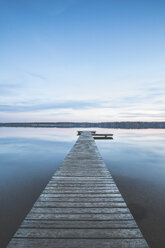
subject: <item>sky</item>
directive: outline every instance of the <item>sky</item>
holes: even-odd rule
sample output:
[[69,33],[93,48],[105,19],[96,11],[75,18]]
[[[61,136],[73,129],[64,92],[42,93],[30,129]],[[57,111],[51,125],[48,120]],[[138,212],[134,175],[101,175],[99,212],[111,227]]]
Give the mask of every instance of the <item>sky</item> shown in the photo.
[[88,121],[92,122],[111,121],[165,121],[165,0],[160,0],[0,0],[0,122],[49,121]]

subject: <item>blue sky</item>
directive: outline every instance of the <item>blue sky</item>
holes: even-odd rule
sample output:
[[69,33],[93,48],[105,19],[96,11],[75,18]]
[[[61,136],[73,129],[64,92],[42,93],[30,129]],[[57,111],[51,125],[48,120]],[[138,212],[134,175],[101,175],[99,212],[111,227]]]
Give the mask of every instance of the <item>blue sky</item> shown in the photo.
[[165,7],[165,1],[161,0],[27,0],[0,0],[0,121],[98,121],[165,121],[165,17],[164,13]]

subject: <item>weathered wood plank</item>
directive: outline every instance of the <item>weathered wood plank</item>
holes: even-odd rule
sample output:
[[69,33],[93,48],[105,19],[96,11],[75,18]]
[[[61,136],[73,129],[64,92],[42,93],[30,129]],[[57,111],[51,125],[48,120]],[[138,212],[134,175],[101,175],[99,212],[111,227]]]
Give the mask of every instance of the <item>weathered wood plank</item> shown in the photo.
[[71,184],[76,183],[82,184],[89,183],[95,183],[102,184],[106,183],[110,184],[112,181],[114,184],[114,180],[110,178],[109,179],[105,178],[103,180],[99,178],[100,179],[93,178],[86,180],[85,176],[83,179],[83,177],[69,178],[68,176],[67,180],[65,176],[65,178],[61,178],[55,179],[50,180],[50,183],[73,183]]
[[48,214],[56,214],[60,213],[65,214],[63,213],[70,214],[92,214],[90,213],[99,214],[97,213],[106,214],[115,214],[119,213],[124,214],[130,213],[129,209],[127,208],[107,208],[103,207],[99,208],[91,208],[86,207],[84,208],[80,207],[74,208],[70,207],[66,208],[67,207],[63,208],[62,207],[60,208],[41,208],[37,207],[39,208],[32,208],[31,210],[31,214],[38,214],[36,213],[43,214],[41,213]]
[[102,194],[101,193],[99,194],[95,193],[91,194],[93,193],[86,194],[88,193],[81,194],[83,193],[80,194],[70,193],[65,194],[67,193],[60,194],[56,193],[42,193],[42,197],[64,197],[62,198],[67,197],[77,197],[81,198],[81,197],[85,198],[83,197],[88,198],[95,198],[93,197],[97,198],[100,197],[104,198],[103,197],[107,198],[107,197],[111,198],[120,197],[120,193],[108,193],[104,194],[106,193]]
[[62,190],[57,188],[53,189],[47,188],[42,192],[45,194],[74,194],[72,193],[77,194],[86,194],[90,193],[95,194],[106,194],[104,193],[110,194],[112,193],[119,194],[119,190],[115,189],[105,189],[97,190],[99,189],[93,190],[89,189],[85,190],[87,189],[84,190],[80,188],[81,189],[71,189],[73,190],[66,189],[62,189]]
[[110,228],[108,229],[114,228],[112,229],[119,228],[119,229],[126,228],[138,228],[136,223],[133,219],[131,220],[108,220],[100,221],[102,220],[96,221],[98,220],[92,221],[86,221],[78,220],[80,221],[73,220],[75,221],[64,220],[60,221],[44,220],[29,220],[25,219],[22,224],[21,227],[24,228],[62,228],[76,228],[74,229],[81,228]]
[[31,213],[31,212],[27,215],[26,219],[31,219],[36,220],[34,219],[52,220],[132,220],[133,218],[134,217],[130,214],[129,213],[127,214],[124,213],[124,214],[117,213],[113,214],[100,214],[96,213],[76,214],[63,214],[55,213],[57,214],[41,213]]
[[48,186],[44,189],[46,190],[50,189],[57,190],[62,190],[60,189],[64,190],[65,189],[70,190],[74,189],[75,190],[81,190],[79,189],[86,190],[94,190],[92,191],[99,190],[109,190],[113,189],[118,190],[117,186],[114,184],[109,185],[105,186],[101,185],[103,186],[99,186],[92,184],[94,185],[73,185],[75,186],[71,185],[73,186],[69,185],[46,185]]
[[139,229],[111,229],[111,230],[103,228],[97,229],[64,229],[47,229],[25,228],[21,228],[16,232],[15,237],[22,238],[27,238],[25,237],[32,238],[76,238],[74,239],[83,238],[93,238],[97,239],[99,237],[100,239],[105,238],[142,238],[142,235]]
[[64,176],[60,175],[62,176],[56,176],[51,178],[56,180],[52,180],[55,182],[56,181],[63,181],[61,180],[68,181],[72,181],[70,180],[75,181],[73,180],[77,181],[77,180],[81,182],[83,181],[83,182],[87,181],[85,182],[91,182],[89,181],[94,182],[94,181],[97,182],[110,182],[108,181],[113,180],[112,177],[108,176],[110,177],[93,177],[88,175],[87,177],[80,177],[74,176],[73,178],[73,175],[69,177]]
[[48,186],[50,185],[54,185],[61,186],[59,185],[65,186],[63,185],[72,186],[70,187],[75,186],[75,187],[78,186],[101,186],[101,187],[103,186],[104,187],[112,185],[116,185],[114,181],[110,180],[107,181],[109,182],[104,182],[100,181],[102,182],[92,181],[94,182],[90,181],[91,182],[87,181],[83,181],[85,182],[81,181],[81,182],[76,180],[76,181],[71,180],[67,182],[68,181],[60,181],[50,180],[50,183],[49,181]]
[[100,198],[95,197],[91,198],[93,197],[88,198],[84,197],[79,198],[78,196],[76,197],[42,197],[42,195],[41,195],[38,200],[38,201],[47,202],[84,202],[88,203],[89,202],[93,203],[100,202],[122,202],[124,201],[122,197],[121,196],[117,197],[103,197],[105,198],[99,197]]
[[96,133],[91,135],[96,136],[113,136],[113,134],[104,133],[106,134],[104,134]]
[[9,244],[8,248],[46,248],[44,247],[52,248],[56,248],[54,247],[61,248],[89,248],[139,248],[148,248],[148,246],[145,240],[141,238],[142,239],[26,239],[22,239],[14,238],[10,244]]
[[47,201],[45,202],[37,201],[34,206],[35,207],[44,207],[61,208],[65,207],[68,208],[72,207],[77,208],[75,207],[80,208],[96,208],[109,208],[107,207],[111,208],[116,207],[114,208],[123,207],[127,207],[125,203],[125,202],[93,202],[87,203],[89,202],[58,202],[54,201],[54,202]]

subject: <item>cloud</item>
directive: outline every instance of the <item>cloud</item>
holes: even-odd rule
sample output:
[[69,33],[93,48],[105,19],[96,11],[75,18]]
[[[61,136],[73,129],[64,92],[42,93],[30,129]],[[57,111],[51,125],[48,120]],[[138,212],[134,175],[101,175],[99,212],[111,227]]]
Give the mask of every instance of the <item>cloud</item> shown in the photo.
[[[4,82],[0,84],[1,102],[0,109],[1,113],[1,117],[14,119],[18,117],[29,120],[34,119],[39,120],[39,118],[47,119],[56,118],[56,120],[72,120],[76,121],[81,120],[99,121],[120,120],[153,120],[164,119],[164,94],[163,87],[156,86],[148,87],[144,86],[143,90],[137,89],[133,91],[123,92],[120,91],[115,94],[110,94],[107,98],[102,97],[90,100],[83,98],[84,95],[79,95],[81,100],[68,100],[62,99],[66,95],[57,95],[57,99],[54,95],[55,88],[51,88],[52,95],[51,96],[49,87],[45,88],[44,94],[38,92],[40,88],[36,87],[37,91],[34,91],[34,87],[32,87],[32,91],[28,91],[28,87],[23,86],[25,85],[5,83]],[[31,77],[36,78],[35,83],[37,79],[46,80],[46,78],[41,74],[26,72]],[[27,98],[27,91],[29,96]]]
[[11,93],[17,89],[20,88],[20,84],[8,83],[0,83],[0,95],[7,95]]
[[29,76],[37,78],[45,81],[46,79],[47,78],[43,76],[43,75],[35,73],[29,72],[26,73],[29,75]]
[[147,117],[152,118],[158,117],[163,118],[165,115],[164,111],[163,113],[139,113],[133,112],[135,113],[124,112],[122,112],[118,114],[120,116],[126,118],[137,118],[135,117],[140,118],[138,117],[142,118],[140,117],[145,118],[143,117],[149,118]]
[[100,102],[96,100],[94,101],[67,101],[54,103],[36,104],[30,105],[26,104],[18,105],[12,105],[6,104],[0,105],[0,111],[9,112],[22,112],[37,111],[55,109],[74,109],[78,110],[79,109],[83,109],[96,108],[101,106],[101,102]]

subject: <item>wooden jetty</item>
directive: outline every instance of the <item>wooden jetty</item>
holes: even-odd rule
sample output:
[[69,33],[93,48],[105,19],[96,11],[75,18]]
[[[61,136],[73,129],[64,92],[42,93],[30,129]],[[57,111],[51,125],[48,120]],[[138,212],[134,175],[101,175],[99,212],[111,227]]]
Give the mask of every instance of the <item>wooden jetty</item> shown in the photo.
[[67,156],[62,164],[53,176],[16,233],[8,245],[8,248],[87,248],[148,248],[148,246],[115,183],[99,152],[92,136],[91,132],[83,131],[70,152]]
[[[104,134],[96,133],[96,131],[90,131],[94,139],[113,139],[112,135],[113,137],[113,134]],[[81,133],[84,131],[78,131],[78,136],[82,134]]]

